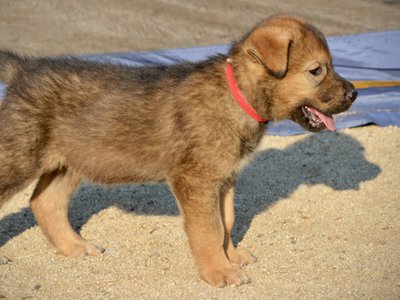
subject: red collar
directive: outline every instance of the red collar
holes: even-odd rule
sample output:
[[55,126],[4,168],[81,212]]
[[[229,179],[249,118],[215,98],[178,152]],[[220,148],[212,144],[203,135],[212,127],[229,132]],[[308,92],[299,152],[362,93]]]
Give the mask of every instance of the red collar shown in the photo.
[[251,117],[255,120],[259,122],[266,122],[267,120],[261,117],[254,109],[246,100],[240,90],[234,75],[231,64],[228,61],[226,64],[226,75],[228,82],[229,87],[233,97],[242,109]]

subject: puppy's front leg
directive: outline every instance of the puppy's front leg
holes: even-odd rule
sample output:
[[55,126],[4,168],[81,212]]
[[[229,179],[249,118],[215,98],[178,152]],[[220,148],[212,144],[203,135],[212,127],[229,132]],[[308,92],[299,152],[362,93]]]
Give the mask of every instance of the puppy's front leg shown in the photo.
[[194,257],[198,265],[201,277],[210,284],[217,287],[222,287],[226,285],[233,286],[237,286],[251,281],[240,268],[238,264],[230,262],[226,255],[224,248],[224,239],[225,231],[221,215],[220,200],[220,194],[217,184],[204,182],[204,178],[201,179],[187,176],[183,176],[170,182],[173,191],[179,202],[182,214],[184,215],[184,223],[190,246]]
[[234,187],[232,184],[228,189],[224,189],[221,198],[221,211],[225,232],[224,248],[228,257],[230,261],[242,266],[253,263],[255,261],[255,257],[251,253],[251,252],[244,248],[236,248],[233,244],[231,237],[231,233],[234,223],[235,218],[234,205]]

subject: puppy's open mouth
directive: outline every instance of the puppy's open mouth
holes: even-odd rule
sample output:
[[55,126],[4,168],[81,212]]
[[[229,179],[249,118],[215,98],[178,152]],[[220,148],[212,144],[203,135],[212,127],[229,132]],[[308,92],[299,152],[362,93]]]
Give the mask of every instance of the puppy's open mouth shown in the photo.
[[332,116],[331,115],[327,115],[321,112],[314,108],[307,106],[302,106],[301,109],[308,122],[311,127],[318,129],[323,129],[325,128],[331,131],[335,131],[336,130],[336,126]]

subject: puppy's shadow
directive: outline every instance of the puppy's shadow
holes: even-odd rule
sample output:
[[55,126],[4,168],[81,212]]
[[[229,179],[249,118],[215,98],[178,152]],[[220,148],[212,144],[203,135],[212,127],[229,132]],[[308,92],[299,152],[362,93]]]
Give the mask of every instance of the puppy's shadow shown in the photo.
[[[290,195],[302,184],[310,185],[323,184],[328,186],[335,190],[357,190],[362,182],[374,179],[381,171],[379,167],[365,159],[363,146],[350,136],[340,133],[324,133],[312,134],[282,150],[270,149],[259,153],[249,166],[242,171],[238,179],[235,197],[236,223],[233,234],[234,243],[241,241],[248,229],[254,216],[263,211],[271,204]],[[133,214],[148,215],[179,215],[176,203],[166,184],[125,185],[121,186],[106,187],[83,183],[71,203],[70,212],[70,220],[75,229],[79,230],[93,215],[106,208],[114,205],[125,211]],[[0,220],[0,246],[36,224],[32,214],[29,208],[25,208],[18,212],[8,215]]]

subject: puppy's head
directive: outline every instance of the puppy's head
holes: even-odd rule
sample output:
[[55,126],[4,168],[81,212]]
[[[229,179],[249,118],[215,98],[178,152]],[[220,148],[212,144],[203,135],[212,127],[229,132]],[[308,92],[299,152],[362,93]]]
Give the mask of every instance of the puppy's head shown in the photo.
[[324,129],[334,130],[335,126],[332,115],[342,112],[350,108],[358,93],[352,84],[338,75],[333,68],[332,59],[326,40],[321,32],[313,26],[301,19],[285,16],[275,16],[262,22],[232,49],[233,61],[237,60],[241,61],[242,68],[239,72],[240,84],[255,101],[255,106],[259,108],[273,120],[291,119],[310,131],[320,131]]

